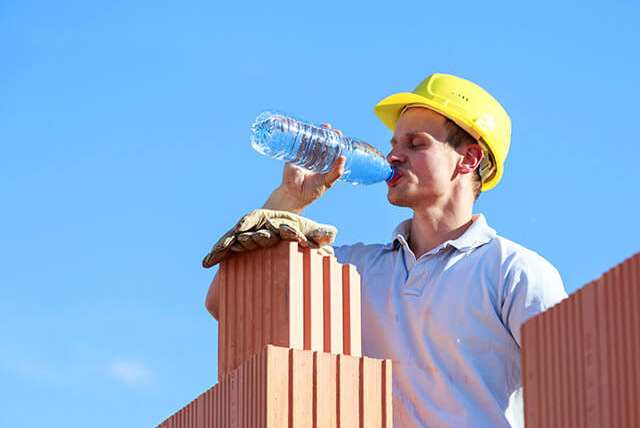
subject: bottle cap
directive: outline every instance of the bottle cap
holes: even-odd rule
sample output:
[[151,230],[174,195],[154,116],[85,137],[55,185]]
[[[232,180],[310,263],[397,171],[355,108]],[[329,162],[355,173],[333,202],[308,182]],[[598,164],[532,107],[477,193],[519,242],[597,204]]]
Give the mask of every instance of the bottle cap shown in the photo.
[[397,169],[395,166],[391,166],[391,172],[389,176],[387,177],[385,181],[391,184],[393,184],[396,179],[398,178]]

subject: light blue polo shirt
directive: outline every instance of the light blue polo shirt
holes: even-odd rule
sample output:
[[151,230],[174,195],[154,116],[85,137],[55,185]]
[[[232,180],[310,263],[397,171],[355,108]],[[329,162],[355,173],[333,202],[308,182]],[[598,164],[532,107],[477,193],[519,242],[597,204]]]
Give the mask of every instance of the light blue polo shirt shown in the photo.
[[498,427],[523,426],[520,342],[520,328],[525,320],[547,309],[567,296],[557,269],[536,253],[498,235],[487,224],[483,215],[476,215],[472,224],[460,238],[446,242],[417,259],[408,246],[410,220],[404,221],[394,230],[392,243],[367,245],[362,244],[334,247],[338,262],[354,264],[361,276],[362,292],[362,342],[364,356],[393,359],[393,419],[395,428],[434,427]]

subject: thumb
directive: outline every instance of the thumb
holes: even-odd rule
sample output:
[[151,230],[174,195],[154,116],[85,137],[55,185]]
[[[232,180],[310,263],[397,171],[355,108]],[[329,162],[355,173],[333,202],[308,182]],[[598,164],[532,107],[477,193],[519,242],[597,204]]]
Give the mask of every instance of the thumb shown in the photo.
[[324,183],[328,188],[332,186],[341,177],[344,172],[344,169],[346,160],[345,156],[341,156],[336,159],[330,171],[324,174]]

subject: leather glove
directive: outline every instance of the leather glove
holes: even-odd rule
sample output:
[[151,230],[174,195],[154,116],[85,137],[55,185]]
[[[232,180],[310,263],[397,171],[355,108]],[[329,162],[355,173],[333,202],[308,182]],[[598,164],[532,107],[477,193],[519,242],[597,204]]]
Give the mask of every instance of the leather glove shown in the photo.
[[338,229],[329,225],[317,223],[304,217],[285,211],[259,209],[251,212],[240,219],[236,225],[214,244],[213,248],[205,257],[202,262],[203,267],[209,268],[217,264],[229,255],[231,251],[240,252],[273,245],[282,240],[296,241],[302,246],[314,248],[319,248],[331,244],[334,240]]

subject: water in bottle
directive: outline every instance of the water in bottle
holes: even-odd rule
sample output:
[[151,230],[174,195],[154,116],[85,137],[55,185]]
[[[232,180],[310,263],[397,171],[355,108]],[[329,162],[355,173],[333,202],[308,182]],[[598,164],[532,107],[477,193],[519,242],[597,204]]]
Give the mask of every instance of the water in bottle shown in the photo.
[[298,165],[316,172],[327,173],[337,158],[342,155],[346,156],[345,170],[340,179],[355,184],[371,184],[383,181],[392,181],[395,177],[396,171],[379,151],[367,143],[351,138],[341,136],[333,130],[306,122],[280,112],[272,111],[265,111],[257,117],[251,129],[251,141],[253,148],[262,154]]

